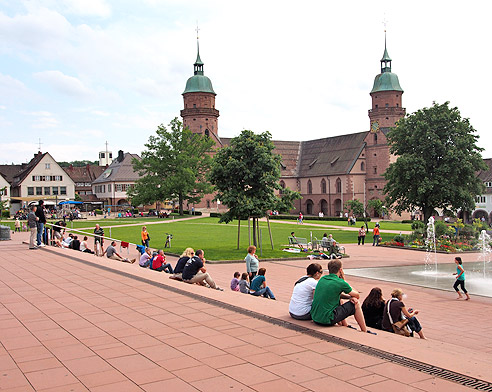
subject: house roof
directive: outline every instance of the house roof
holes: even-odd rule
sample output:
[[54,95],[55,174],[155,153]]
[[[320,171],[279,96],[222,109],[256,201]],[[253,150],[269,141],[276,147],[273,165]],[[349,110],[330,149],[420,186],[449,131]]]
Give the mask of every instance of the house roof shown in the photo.
[[91,183],[101,175],[106,168],[107,167],[96,165],[88,165],[81,167],[75,167],[71,166],[62,168],[70,177],[75,183]]
[[133,158],[140,159],[139,155],[135,154],[128,153],[124,153],[123,156],[119,155],[118,158],[113,160],[113,161],[96,180],[93,181],[93,184],[121,181],[126,181],[133,182],[139,179],[140,175],[133,169],[132,160]]
[[20,165],[18,164],[12,164],[8,165],[0,165],[0,174],[4,177],[6,181],[12,184],[14,178],[16,174],[20,172],[27,164]]
[[478,176],[483,182],[487,181],[488,182],[492,182],[492,159],[490,158],[486,159],[484,159],[484,161],[488,167],[488,170],[483,170],[478,172]]
[[20,165],[23,166],[21,170],[14,175],[13,180],[11,184],[12,187],[16,187],[20,185],[24,180],[39,163],[48,153],[44,153],[38,152],[38,153],[34,155],[33,159],[26,165]]

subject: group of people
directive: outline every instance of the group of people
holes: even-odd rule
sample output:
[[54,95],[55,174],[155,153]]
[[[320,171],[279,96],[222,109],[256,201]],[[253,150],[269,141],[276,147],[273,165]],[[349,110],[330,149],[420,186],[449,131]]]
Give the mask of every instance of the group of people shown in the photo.
[[350,327],[346,319],[353,315],[361,331],[373,334],[377,334],[367,329],[369,327],[393,332],[393,324],[405,318],[408,319],[407,326],[412,333],[416,332],[421,338],[425,339],[421,326],[416,317],[418,310],[407,309],[402,301],[404,295],[401,289],[396,289],[392,291],[390,300],[385,301],[380,288],[374,287],[361,305],[359,292],[354,289],[346,282],[341,260],[335,259],[328,263],[328,275],[323,275],[323,270],[321,265],[317,263],[310,264],[307,268],[306,275],[300,278],[295,284],[289,306],[289,312],[292,318],[299,320],[313,320],[316,324],[325,326],[340,325]]

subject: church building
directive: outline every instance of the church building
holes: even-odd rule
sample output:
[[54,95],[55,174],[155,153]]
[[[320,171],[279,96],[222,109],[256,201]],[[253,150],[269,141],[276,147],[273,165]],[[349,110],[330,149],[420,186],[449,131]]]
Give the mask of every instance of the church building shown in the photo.
[[[402,96],[403,92],[396,74],[392,72],[392,60],[388,53],[385,40],[384,54],[380,61],[381,71],[375,78],[373,87],[370,93],[372,104],[368,112],[369,120],[368,130],[357,133],[305,141],[273,141],[276,153],[282,155],[282,163],[280,185],[300,192],[302,198],[297,200],[294,213],[301,212],[308,215],[318,215],[320,211],[326,216],[338,216],[344,212],[344,203],[352,199],[357,199],[365,204],[371,199],[384,199],[383,189],[385,184],[383,174],[395,157],[390,154],[386,138],[387,133],[406,112],[402,105]],[[215,141],[217,149],[229,145],[231,138],[219,138],[218,125],[219,112],[215,107],[215,93],[210,79],[204,75],[204,66],[198,49],[197,56],[194,66],[194,75],[188,79],[183,95],[184,109],[180,111],[184,126],[196,133],[207,135]],[[197,209],[218,210],[220,206],[212,201],[214,195],[206,195],[200,204],[195,206]]]

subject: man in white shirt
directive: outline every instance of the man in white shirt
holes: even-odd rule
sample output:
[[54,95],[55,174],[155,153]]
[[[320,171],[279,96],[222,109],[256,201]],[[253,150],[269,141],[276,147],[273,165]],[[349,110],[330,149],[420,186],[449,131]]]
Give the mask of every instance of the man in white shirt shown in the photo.
[[321,265],[317,263],[312,263],[307,268],[307,275],[299,279],[295,284],[290,303],[289,304],[289,312],[292,318],[299,320],[311,320],[310,312],[314,293],[317,283],[323,273],[323,269]]

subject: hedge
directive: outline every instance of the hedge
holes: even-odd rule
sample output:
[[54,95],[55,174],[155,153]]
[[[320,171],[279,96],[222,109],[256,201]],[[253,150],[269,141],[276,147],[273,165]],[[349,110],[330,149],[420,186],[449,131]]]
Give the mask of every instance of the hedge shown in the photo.
[[221,217],[222,215],[221,213],[215,212],[211,212],[210,215],[210,217]]
[[4,218],[10,218],[10,211],[8,210],[2,210],[1,213],[1,217]]
[[[304,216],[303,220],[308,220],[329,221],[340,221],[347,222],[348,218],[342,217],[343,218],[337,217],[331,217],[323,216],[325,217],[313,216]],[[296,220],[298,219],[298,215],[271,215],[268,217],[272,220],[276,219],[279,220]],[[371,221],[371,217],[367,217],[366,219],[368,223],[369,222]],[[359,218],[357,220],[362,223],[363,219],[364,218]]]

